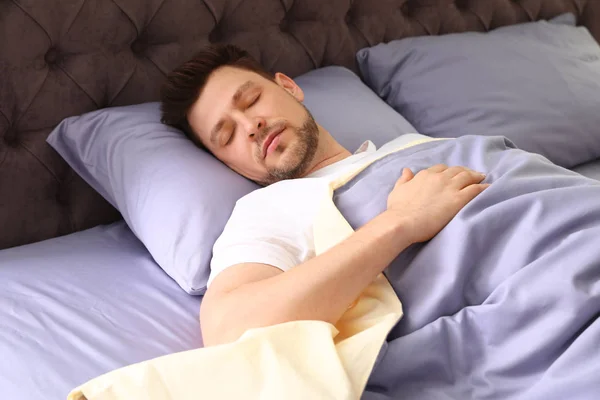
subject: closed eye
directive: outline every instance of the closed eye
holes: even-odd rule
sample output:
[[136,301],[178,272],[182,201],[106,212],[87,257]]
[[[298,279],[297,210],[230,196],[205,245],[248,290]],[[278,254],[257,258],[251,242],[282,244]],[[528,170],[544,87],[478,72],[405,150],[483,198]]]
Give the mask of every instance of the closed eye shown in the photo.
[[234,136],[235,130],[235,128],[229,132],[229,136],[226,142],[225,141],[225,146],[229,145],[232,141]]
[[251,104],[248,104],[247,108],[249,108],[256,104],[260,98],[261,97],[260,93],[249,103]]

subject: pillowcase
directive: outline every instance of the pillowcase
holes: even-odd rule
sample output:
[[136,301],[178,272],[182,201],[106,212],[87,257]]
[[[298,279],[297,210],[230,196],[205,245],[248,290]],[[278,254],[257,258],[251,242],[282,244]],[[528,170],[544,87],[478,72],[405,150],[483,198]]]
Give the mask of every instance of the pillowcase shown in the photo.
[[[159,266],[189,294],[204,294],[209,276],[213,245],[223,229],[238,199],[259,187],[231,170],[208,153],[198,148],[178,130],[164,125],[160,121],[159,103],[148,103],[138,105],[102,109],[62,121],[49,136],[48,142],[84,180],[120,211],[132,231],[144,244]],[[382,144],[404,133],[414,131],[411,125],[380,99],[349,70],[338,67],[329,67],[321,70],[315,70],[297,79],[305,93],[306,104],[318,122],[328,129],[341,143],[353,152],[366,138]]]
[[304,104],[309,110],[317,122],[332,134],[339,143],[351,152],[356,151],[365,140],[371,140],[378,148],[403,134],[417,132],[415,128],[404,118],[388,105],[363,83],[357,75],[344,67],[331,66],[312,71],[296,78],[295,82],[303,89],[305,95]]
[[236,174],[208,153],[197,148],[179,130],[163,125],[160,121],[160,103],[148,103],[138,105],[103,109],[63,120],[48,137],[48,142],[84,180],[120,211],[131,230],[145,246],[162,269],[190,294],[202,294],[208,277],[212,246],[230,215],[236,200],[259,186]]
[[[358,65],[367,85],[415,126],[420,133],[434,137],[456,137],[464,135],[505,136],[522,149],[544,155],[556,164],[569,167],[600,157],[600,47],[586,28],[539,21],[532,23],[503,27],[486,33],[463,33],[432,37],[408,38],[360,50],[357,54]],[[567,16],[561,16],[556,22],[573,23]]]

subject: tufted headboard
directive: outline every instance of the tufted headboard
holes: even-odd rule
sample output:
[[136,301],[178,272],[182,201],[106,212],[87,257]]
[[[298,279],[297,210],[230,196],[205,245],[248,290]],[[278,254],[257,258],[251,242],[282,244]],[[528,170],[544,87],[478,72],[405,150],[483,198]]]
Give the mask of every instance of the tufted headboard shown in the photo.
[[159,87],[165,74],[207,43],[224,42],[237,44],[247,49],[272,71],[280,71],[294,77],[315,68],[333,64],[346,66],[355,70],[354,56],[357,49],[408,36],[433,35],[472,30],[485,31],[499,26],[553,17],[567,11],[576,13],[580,24],[586,26],[600,40],[600,1],[594,0],[43,0],[0,0],[0,249],[66,234],[118,219],[120,215],[68,167],[64,161],[45,142],[49,133],[62,119],[104,107],[133,104],[157,100]]

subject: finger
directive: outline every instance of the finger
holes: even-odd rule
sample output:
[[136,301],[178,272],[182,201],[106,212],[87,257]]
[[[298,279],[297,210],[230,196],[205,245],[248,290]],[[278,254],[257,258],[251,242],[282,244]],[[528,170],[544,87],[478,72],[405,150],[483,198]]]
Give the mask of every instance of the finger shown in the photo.
[[461,195],[464,195],[465,199],[467,203],[483,192],[486,189],[491,185],[489,184],[473,184],[466,187],[460,191]]
[[395,186],[397,186],[407,182],[413,179],[414,178],[414,174],[412,172],[409,168],[404,168],[401,176],[396,182]]
[[478,172],[467,170],[463,170],[456,175],[452,178],[452,182],[453,186],[459,189],[463,189],[470,185],[475,184],[479,184],[485,179],[485,175]]
[[426,169],[428,170],[426,171],[439,173],[444,171],[448,169],[448,166],[444,164],[438,164]]
[[453,178],[459,174],[466,171],[471,171],[467,168],[462,166],[453,166],[455,167],[450,167],[442,172],[442,173],[450,178]]

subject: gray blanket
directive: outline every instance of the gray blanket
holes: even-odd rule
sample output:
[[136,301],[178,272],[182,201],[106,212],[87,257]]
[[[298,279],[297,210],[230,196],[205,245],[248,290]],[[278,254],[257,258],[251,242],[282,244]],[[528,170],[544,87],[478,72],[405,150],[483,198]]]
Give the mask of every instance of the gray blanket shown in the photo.
[[334,194],[334,202],[355,230],[385,209],[387,197],[404,166],[415,172],[435,164],[462,165],[486,173],[490,188],[470,203],[431,241],[409,247],[385,271],[403,305],[406,314],[390,334],[368,382],[363,399],[600,399],[600,207],[600,183],[554,165],[543,157],[518,150],[505,138],[466,136],[458,139],[422,144],[389,156],[372,165]]

